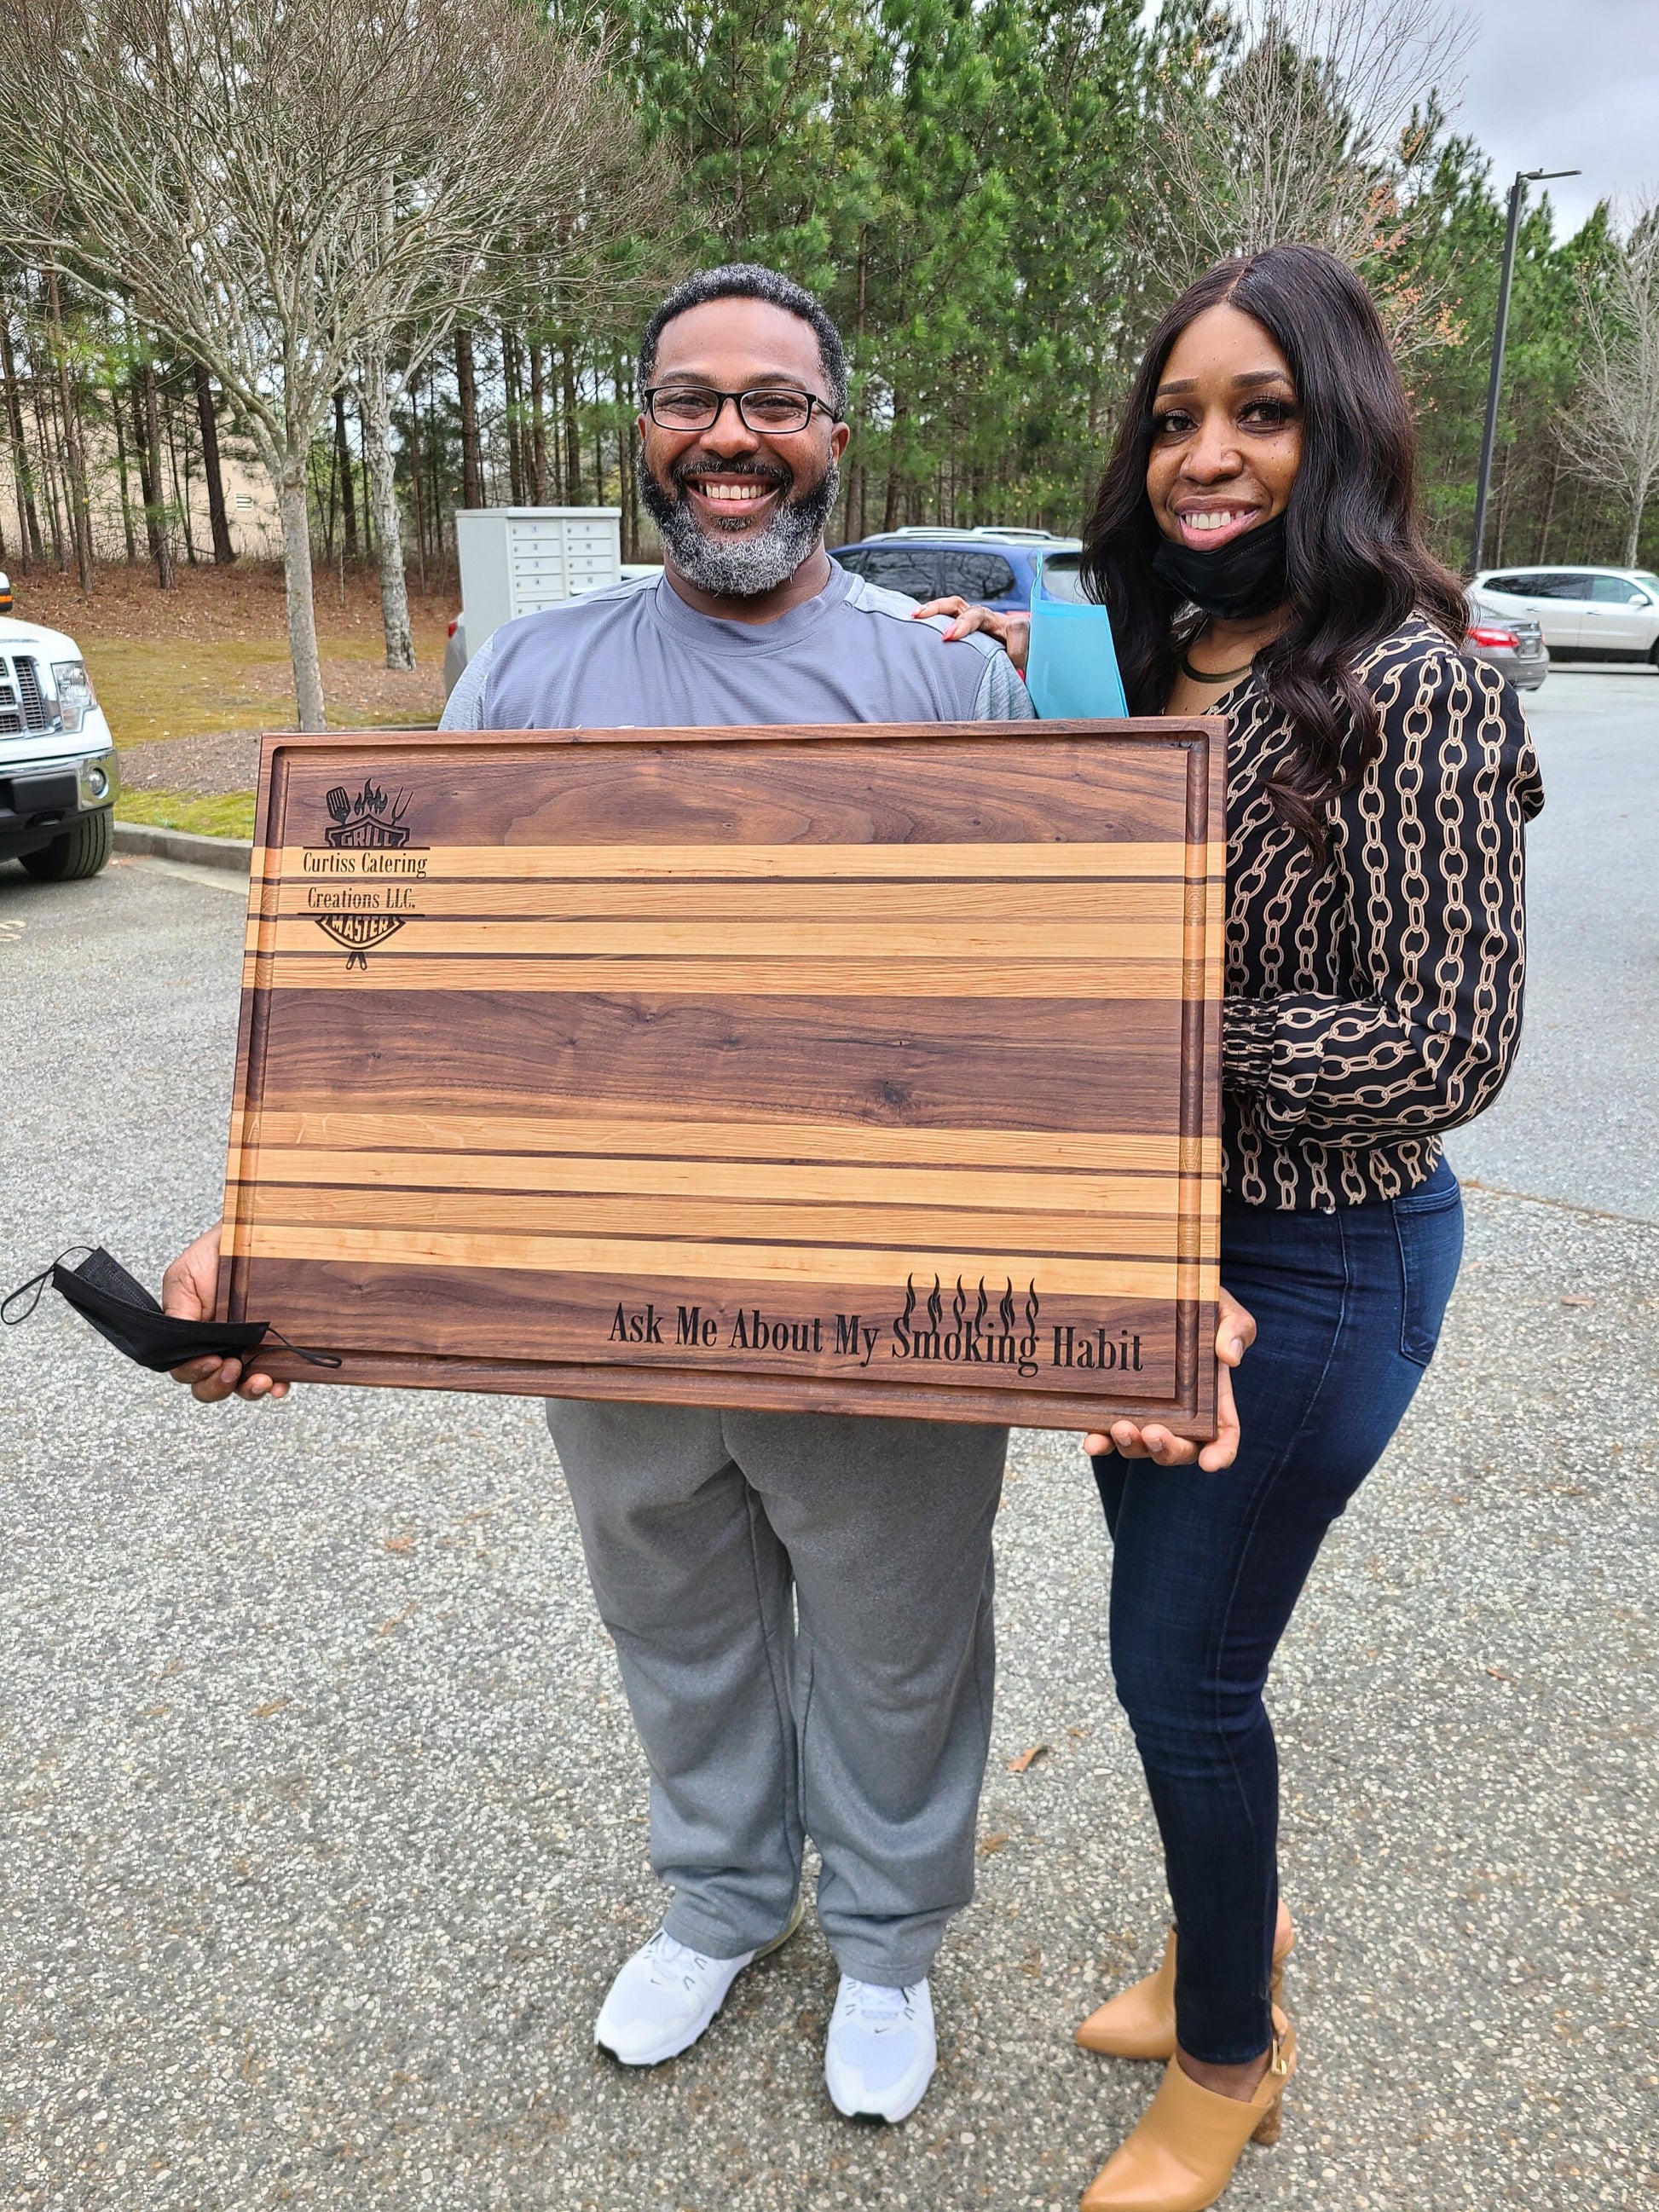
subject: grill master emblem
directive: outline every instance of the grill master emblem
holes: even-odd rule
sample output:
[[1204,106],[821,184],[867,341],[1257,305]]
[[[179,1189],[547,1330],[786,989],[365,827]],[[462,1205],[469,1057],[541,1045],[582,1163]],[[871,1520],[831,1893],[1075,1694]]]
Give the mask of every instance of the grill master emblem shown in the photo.
[[312,914],[319,927],[347,951],[347,968],[367,969],[367,952],[417,916],[406,907],[410,893],[398,879],[417,879],[425,874],[424,848],[410,847],[410,828],[402,820],[412,793],[401,789],[394,800],[370,778],[355,798],[343,785],[331,787],[325,796],[332,826],[325,830],[323,847],[307,848],[307,874],[348,879],[331,892],[313,888],[308,903],[326,908]]
[[408,845],[410,831],[401,821],[410,794],[404,790],[393,803],[374,782],[367,780],[362,792],[354,801],[343,787],[335,786],[326,794],[325,803],[334,825],[325,833],[325,843],[335,848],[402,848]]

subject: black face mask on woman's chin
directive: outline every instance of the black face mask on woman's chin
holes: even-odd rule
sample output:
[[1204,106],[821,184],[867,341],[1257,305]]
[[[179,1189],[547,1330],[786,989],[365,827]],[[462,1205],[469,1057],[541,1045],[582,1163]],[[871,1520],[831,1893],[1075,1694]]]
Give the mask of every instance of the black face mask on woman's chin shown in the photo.
[[1150,563],[1155,575],[1208,615],[1228,620],[1243,620],[1265,613],[1282,604],[1289,593],[1285,516],[1282,513],[1244,532],[1215,551],[1202,550],[1161,536]]

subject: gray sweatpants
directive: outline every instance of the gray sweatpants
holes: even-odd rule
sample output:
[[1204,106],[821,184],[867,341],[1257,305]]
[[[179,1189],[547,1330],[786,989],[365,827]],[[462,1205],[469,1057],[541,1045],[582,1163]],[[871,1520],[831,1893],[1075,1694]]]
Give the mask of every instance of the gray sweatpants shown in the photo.
[[842,1970],[867,1982],[902,1986],[927,1974],[949,1918],[972,1897],[975,1820],[989,1740],[994,1678],[992,1540],[1007,1442],[1006,1429],[909,1421],[552,1401],[547,1416],[573,1498],[599,1611],[614,1638],[625,1689],[651,1770],[651,1863],[676,1894],[665,1923],[671,1936],[708,1954],[729,1957],[765,1944],[785,1926],[799,1884],[804,1834],[822,1855],[817,1915]]

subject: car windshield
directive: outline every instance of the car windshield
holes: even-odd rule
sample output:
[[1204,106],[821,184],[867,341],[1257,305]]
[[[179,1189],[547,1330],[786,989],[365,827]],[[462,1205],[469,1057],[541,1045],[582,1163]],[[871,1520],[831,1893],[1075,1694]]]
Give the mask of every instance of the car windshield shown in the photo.
[[1659,594],[1659,574],[1646,571],[1632,572],[1634,580],[1656,594]]

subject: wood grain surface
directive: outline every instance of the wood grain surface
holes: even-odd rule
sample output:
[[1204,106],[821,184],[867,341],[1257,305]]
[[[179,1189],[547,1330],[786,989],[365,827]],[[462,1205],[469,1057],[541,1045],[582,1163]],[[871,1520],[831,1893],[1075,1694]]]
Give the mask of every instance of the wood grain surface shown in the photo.
[[325,1370],[275,1352],[261,1364],[298,1377],[1088,1427],[1128,1409],[1200,1437],[1214,1431],[1224,724],[1180,722],[268,738],[264,743],[221,1267],[221,1314],[262,1319],[343,1364]]

